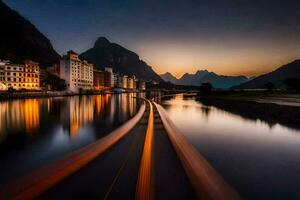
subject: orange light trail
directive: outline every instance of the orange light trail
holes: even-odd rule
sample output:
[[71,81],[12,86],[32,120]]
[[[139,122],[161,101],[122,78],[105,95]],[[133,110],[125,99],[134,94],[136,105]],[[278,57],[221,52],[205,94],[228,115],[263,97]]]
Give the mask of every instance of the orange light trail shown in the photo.
[[138,178],[136,192],[136,200],[150,200],[152,199],[151,182],[152,162],[152,151],[153,131],[153,108],[152,104],[148,99],[147,101],[150,106],[150,110],[148,124],[144,146],[143,151]]

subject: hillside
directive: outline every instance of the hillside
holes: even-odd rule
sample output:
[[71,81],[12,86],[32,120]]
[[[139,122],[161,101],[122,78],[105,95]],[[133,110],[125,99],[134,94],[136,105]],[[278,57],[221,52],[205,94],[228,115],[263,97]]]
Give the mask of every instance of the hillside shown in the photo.
[[13,62],[18,63],[22,63],[26,59],[30,59],[34,61],[38,62],[43,66],[48,66],[54,63],[59,61],[60,56],[53,48],[48,38],[38,31],[36,27],[18,13],[10,8],[1,1],[0,2],[0,21],[1,27],[0,34],[1,32],[0,43],[0,59],[7,59]]
[[139,78],[146,80],[152,80],[160,82],[163,81],[153,70],[151,66],[147,65],[144,61],[140,60],[139,56],[135,53],[117,44],[111,42],[103,37],[99,37],[92,48],[86,51],[80,55],[81,58],[86,60],[89,62],[94,64],[95,68],[102,69],[106,67],[112,66],[115,72],[117,72],[129,75],[134,75]]
[[248,81],[247,77],[243,76],[229,76],[219,75],[213,72],[209,72],[206,70],[200,70],[195,73],[196,74],[191,74],[187,73],[183,75],[180,79],[178,79],[170,74],[171,73],[166,73],[160,76],[166,81],[168,81],[174,84],[183,85],[189,85],[198,86],[202,84],[203,83],[210,82],[213,86],[214,87],[220,89],[228,89],[233,86]]
[[276,88],[285,88],[284,80],[288,78],[300,78],[300,60],[295,60],[295,61],[280,67],[275,70],[271,72],[257,77],[247,82],[235,87],[232,88],[235,89],[264,89],[266,83],[270,82],[274,84]]

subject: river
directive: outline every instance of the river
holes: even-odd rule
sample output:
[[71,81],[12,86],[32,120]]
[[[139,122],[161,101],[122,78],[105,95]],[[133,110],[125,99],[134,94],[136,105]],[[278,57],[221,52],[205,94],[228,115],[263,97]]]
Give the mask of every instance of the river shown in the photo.
[[300,198],[300,193],[299,189],[300,181],[300,130],[289,128],[277,123],[270,124],[259,119],[255,120],[247,119],[239,115],[235,114],[210,106],[206,106],[192,97],[185,97],[182,95],[177,95],[162,101],[162,105],[166,110],[168,115],[182,133],[199,151],[232,187],[236,189],[243,198],[251,200],[284,199],[295,200]]
[[139,108],[139,102],[134,98],[137,94],[131,93],[125,94],[111,94],[84,96],[59,97],[47,98],[20,99],[0,101],[0,187],[17,178],[24,175],[73,151],[89,144],[106,135],[135,115]]

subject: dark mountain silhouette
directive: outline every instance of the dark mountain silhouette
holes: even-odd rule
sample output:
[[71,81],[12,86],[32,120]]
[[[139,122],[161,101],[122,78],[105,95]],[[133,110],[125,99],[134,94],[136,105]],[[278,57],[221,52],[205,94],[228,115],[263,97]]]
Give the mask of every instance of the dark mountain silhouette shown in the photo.
[[300,60],[295,60],[295,61],[280,67],[275,70],[271,72],[257,77],[247,82],[237,86],[233,87],[233,89],[264,89],[266,88],[265,84],[268,83],[273,83],[276,88],[285,88],[286,86],[283,82],[288,78],[300,78]]
[[146,80],[151,80],[160,82],[163,81],[160,76],[155,73],[152,68],[139,58],[137,54],[119,45],[111,42],[103,37],[99,37],[95,43],[93,48],[90,49],[80,55],[81,58],[86,60],[89,62],[94,64],[95,68],[102,69],[106,67],[113,67],[113,71],[129,75],[134,75],[139,78]]
[[164,81],[169,82],[175,84],[179,84],[179,80],[174,76],[170,73],[168,72],[164,73],[166,74],[161,74],[160,76]]
[[213,72],[209,72],[206,70],[199,70],[194,74],[190,74],[186,73],[179,79],[176,78],[169,73],[166,73],[160,76],[166,81],[168,81],[174,84],[181,85],[190,85],[199,86],[203,83],[210,82],[214,88],[225,89],[227,89],[235,85],[238,85],[244,82],[248,81],[248,78],[244,76],[227,76],[219,75]]
[[39,62],[43,66],[47,66],[59,61],[60,56],[53,48],[49,40],[43,34],[38,31],[36,27],[18,13],[11,9],[0,0],[0,23],[1,27],[0,34],[0,59],[7,59],[13,62],[18,63],[22,63],[26,59],[30,59],[34,61]]

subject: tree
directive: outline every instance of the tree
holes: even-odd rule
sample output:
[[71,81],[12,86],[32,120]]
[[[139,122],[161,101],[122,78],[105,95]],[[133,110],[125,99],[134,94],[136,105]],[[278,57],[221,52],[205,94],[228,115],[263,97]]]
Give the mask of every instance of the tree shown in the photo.
[[285,79],[284,83],[286,84],[287,88],[288,89],[293,90],[300,91],[300,78],[288,78],[286,79]]
[[208,82],[206,83],[202,83],[200,87],[200,92],[204,94],[210,94],[212,92],[213,88],[212,84]]
[[264,84],[266,88],[268,91],[272,91],[276,88],[274,84],[272,82],[268,82]]
[[48,72],[46,72],[46,76],[45,83],[51,85],[52,89],[52,90],[61,91],[65,90],[66,88],[66,81],[62,79],[55,75],[51,74]]

